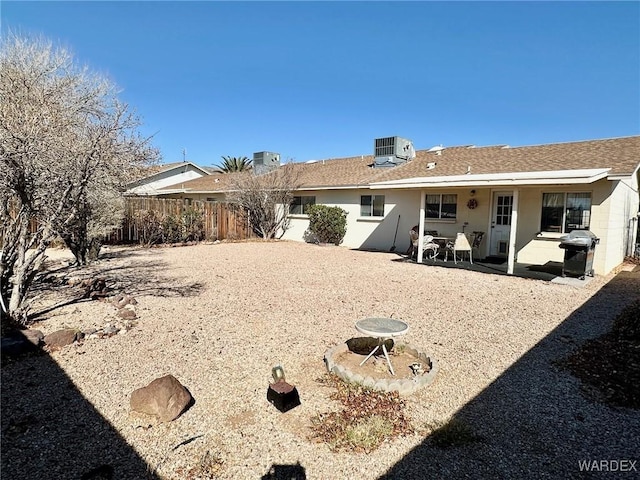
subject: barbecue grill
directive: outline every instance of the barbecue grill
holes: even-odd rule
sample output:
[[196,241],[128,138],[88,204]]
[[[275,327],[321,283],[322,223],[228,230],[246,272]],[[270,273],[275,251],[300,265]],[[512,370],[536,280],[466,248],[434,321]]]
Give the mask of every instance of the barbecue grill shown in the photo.
[[591,232],[587,230],[572,230],[569,234],[561,238],[559,247],[565,250],[562,274],[563,277],[568,276],[576,276],[583,280],[587,276],[594,276],[593,265],[593,261],[595,246],[599,243],[599,239]]

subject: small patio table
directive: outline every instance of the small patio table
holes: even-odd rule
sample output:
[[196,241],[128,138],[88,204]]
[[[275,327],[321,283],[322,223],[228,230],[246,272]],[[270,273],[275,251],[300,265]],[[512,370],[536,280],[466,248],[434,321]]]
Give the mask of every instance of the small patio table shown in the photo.
[[366,335],[374,337],[378,339],[378,344],[360,364],[361,366],[370,358],[374,355],[377,350],[381,347],[386,360],[392,375],[395,375],[384,341],[387,339],[403,335],[407,333],[409,329],[409,325],[405,322],[390,318],[367,318],[356,322],[355,326],[358,331]]

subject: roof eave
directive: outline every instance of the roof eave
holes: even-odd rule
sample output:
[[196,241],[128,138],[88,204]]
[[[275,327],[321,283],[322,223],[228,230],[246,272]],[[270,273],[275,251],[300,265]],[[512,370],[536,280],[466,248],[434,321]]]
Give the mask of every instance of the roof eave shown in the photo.
[[370,189],[402,189],[425,188],[452,187],[509,186],[545,185],[562,184],[588,184],[607,177],[608,169],[592,169],[590,170],[556,171],[540,172],[518,172],[499,174],[485,174],[430,177],[418,177],[406,179],[374,183],[370,185]]

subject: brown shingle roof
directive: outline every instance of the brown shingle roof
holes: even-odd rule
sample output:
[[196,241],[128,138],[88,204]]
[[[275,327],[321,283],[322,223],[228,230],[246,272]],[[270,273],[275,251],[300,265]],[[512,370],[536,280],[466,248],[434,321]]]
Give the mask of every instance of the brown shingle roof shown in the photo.
[[237,175],[251,174],[249,172],[243,173],[222,173],[218,172],[188,181],[162,188],[160,192],[164,190],[169,190],[184,189],[190,192],[222,192],[231,190],[232,179]]
[[[388,168],[371,168],[374,160],[372,155],[293,164],[300,174],[301,189],[365,186],[370,183],[418,177],[432,177],[462,175],[468,172],[475,174],[489,174],[584,169],[610,168],[609,175],[632,175],[640,164],[640,136],[629,137],[518,147],[493,146],[483,147],[461,146],[444,148],[440,155],[426,150],[418,150],[414,159],[400,166]],[[224,191],[229,189],[231,174],[216,174],[183,183],[187,191]],[[435,168],[427,169],[427,163],[436,163]]]
[[[459,147],[445,148],[440,155],[426,151],[418,151],[414,160],[398,168],[390,169],[375,180],[378,181],[398,180],[403,178],[460,175],[467,173],[468,169],[474,174],[485,174],[604,168],[611,168],[609,175],[631,175],[640,166],[640,136],[631,137],[518,147]],[[425,168],[429,162],[436,162],[436,167],[432,169]]]

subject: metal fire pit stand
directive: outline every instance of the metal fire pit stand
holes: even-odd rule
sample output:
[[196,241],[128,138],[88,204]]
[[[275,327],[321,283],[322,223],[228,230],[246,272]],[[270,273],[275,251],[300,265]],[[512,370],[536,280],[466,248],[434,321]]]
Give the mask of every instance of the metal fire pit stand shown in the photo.
[[389,367],[391,374],[396,376],[384,342],[387,339],[406,334],[409,328],[408,324],[402,321],[389,318],[367,318],[356,322],[355,326],[358,331],[364,334],[378,339],[378,344],[359,365],[361,366],[375,354],[381,346],[385,358]]

